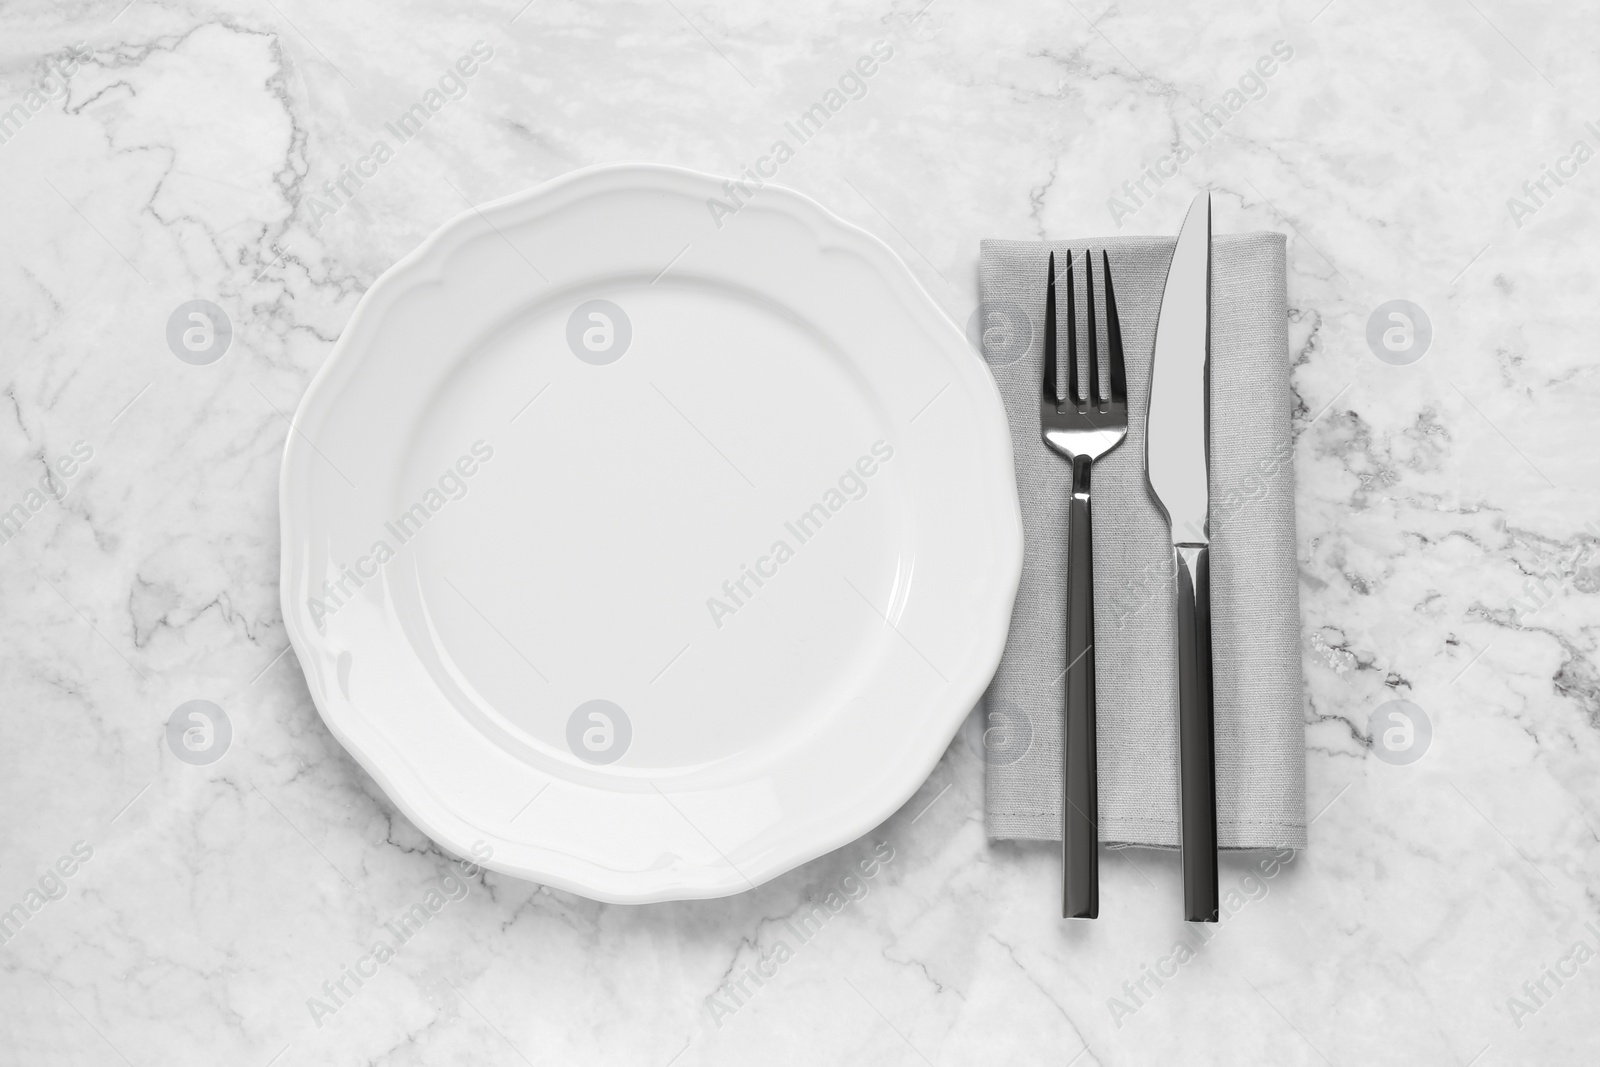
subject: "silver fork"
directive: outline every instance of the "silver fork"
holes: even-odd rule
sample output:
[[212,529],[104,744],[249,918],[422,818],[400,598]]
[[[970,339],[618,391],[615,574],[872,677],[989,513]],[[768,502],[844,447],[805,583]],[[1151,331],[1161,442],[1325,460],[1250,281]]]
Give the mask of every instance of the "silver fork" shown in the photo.
[[[1108,256],[1102,251],[1103,292],[1098,302],[1091,251],[1083,253],[1085,312],[1079,316],[1070,251],[1066,273],[1068,335],[1066,392],[1063,400],[1058,381],[1056,271],[1053,251],[1049,258],[1044,331],[1044,370],[1040,412],[1043,442],[1072,463],[1072,491],[1068,528],[1067,664],[1063,726],[1063,916],[1093,919],[1098,915],[1098,824],[1090,477],[1093,462],[1118,444],[1127,432],[1126,384],[1122,340]],[[1101,389],[1098,341],[1102,324],[1106,341],[1109,396]],[[1087,347],[1088,397],[1079,386],[1079,336]]]

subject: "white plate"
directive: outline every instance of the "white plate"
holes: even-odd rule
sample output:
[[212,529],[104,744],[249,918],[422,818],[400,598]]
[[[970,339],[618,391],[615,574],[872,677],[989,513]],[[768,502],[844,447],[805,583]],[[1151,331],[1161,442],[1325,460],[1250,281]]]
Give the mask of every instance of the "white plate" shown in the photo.
[[599,899],[629,903],[740,892],[861,835],[898,809],[925,779],[998,665],[1021,568],[1022,536],[1004,409],[987,367],[887,246],[794,192],[768,186],[730,215],[723,179],[669,167],[630,165],[588,169],[457,217],[377,280],[302,401],[286,448],[281,485],[283,614],[312,693],[328,726],[419,828],[457,854],[490,854],[486,866]]

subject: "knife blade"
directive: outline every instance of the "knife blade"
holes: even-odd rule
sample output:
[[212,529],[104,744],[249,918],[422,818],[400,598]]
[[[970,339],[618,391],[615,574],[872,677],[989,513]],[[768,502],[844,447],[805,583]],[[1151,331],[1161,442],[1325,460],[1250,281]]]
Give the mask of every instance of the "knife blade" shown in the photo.
[[1186,921],[1218,922],[1218,897],[1209,587],[1209,340],[1211,227],[1209,193],[1202,193],[1192,201],[1172,255],[1158,319],[1146,422],[1146,470],[1150,487],[1169,523],[1172,541],[1179,691],[1180,838]]

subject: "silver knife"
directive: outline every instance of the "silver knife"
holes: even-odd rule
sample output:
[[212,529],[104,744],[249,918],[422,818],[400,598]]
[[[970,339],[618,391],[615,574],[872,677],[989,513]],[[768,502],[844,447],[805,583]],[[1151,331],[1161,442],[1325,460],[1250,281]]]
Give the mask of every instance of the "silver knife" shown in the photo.
[[1219,920],[1209,588],[1209,398],[1210,212],[1209,193],[1202,193],[1193,200],[1174,249],[1158,318],[1146,424],[1146,465],[1149,484],[1169,523],[1173,547],[1174,596],[1179,674],[1179,745],[1182,875],[1186,921],[1215,922]]

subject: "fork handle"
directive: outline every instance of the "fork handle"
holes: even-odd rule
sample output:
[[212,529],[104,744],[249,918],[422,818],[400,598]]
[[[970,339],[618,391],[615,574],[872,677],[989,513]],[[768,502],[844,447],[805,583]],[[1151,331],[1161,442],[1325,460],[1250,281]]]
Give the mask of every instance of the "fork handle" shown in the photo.
[[1091,459],[1079,455],[1072,460],[1073,484],[1068,525],[1067,665],[1063,722],[1063,917],[1093,919],[1098,916],[1098,807],[1095,697],[1093,584],[1090,491]]
[[1176,548],[1179,688],[1179,739],[1181,819],[1181,858],[1185,919],[1192,922],[1218,922],[1219,914],[1215,796],[1213,692],[1212,685],[1208,546],[1179,544]]

